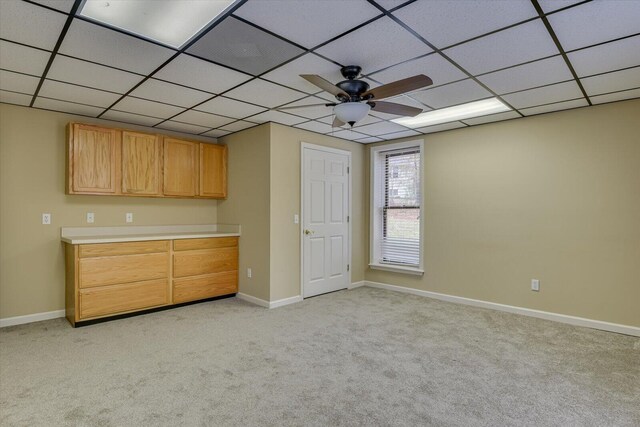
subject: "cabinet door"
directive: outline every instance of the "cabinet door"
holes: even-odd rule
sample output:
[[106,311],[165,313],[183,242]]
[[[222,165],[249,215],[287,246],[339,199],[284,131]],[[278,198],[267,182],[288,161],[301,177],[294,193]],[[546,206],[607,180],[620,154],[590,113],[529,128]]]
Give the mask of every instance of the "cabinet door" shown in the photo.
[[126,131],[122,131],[122,193],[126,194],[157,195],[161,195],[161,152],[162,148],[159,137],[155,135]]
[[117,193],[117,156],[119,152],[119,134],[118,130],[80,124],[74,124],[72,128],[73,136],[70,149],[70,180],[69,193]]
[[199,195],[204,197],[225,198],[227,195],[227,149],[226,145],[222,145],[202,143],[200,145],[200,178]]
[[197,143],[169,138],[164,138],[164,181],[163,194],[173,196],[196,196],[197,158]]

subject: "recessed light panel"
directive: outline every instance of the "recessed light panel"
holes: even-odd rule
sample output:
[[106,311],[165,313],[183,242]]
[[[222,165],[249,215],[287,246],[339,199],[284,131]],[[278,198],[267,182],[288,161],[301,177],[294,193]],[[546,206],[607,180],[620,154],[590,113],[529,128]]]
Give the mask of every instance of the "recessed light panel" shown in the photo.
[[161,43],[174,48],[178,48],[182,46],[230,6],[235,0],[183,0],[179,1],[167,0],[86,0],[79,15]]
[[444,123],[501,112],[511,110],[497,98],[492,98],[460,105],[427,112],[418,115],[414,117],[405,117],[391,120],[394,122],[409,127],[414,128]]

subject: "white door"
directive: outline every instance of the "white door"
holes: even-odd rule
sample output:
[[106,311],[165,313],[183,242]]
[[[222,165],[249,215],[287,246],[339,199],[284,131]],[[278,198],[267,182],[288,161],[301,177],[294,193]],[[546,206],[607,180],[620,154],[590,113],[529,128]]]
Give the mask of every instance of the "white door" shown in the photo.
[[349,226],[348,222],[349,206],[349,157],[347,153],[343,154],[336,150],[325,151],[321,147],[315,148],[303,147],[303,180],[302,184],[303,210],[302,226],[303,270],[303,298],[347,288],[349,283]]

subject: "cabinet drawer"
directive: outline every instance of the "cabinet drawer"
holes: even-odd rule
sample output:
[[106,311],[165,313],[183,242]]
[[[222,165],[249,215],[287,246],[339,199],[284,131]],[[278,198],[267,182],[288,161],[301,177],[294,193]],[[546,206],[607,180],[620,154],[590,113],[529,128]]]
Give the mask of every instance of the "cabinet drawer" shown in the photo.
[[119,284],[154,279],[167,278],[169,267],[169,253],[156,253],[154,254],[132,255],[115,256],[111,257],[89,258],[80,259],[79,264],[79,287],[84,288],[114,284]]
[[81,258],[107,256],[141,254],[163,252],[168,252],[169,248],[169,241],[163,240],[161,241],[147,241],[133,242],[113,243],[91,244],[84,244],[79,246],[79,257]]
[[218,238],[185,239],[173,241],[174,251],[190,250],[209,249],[227,247],[238,247],[238,237],[220,237]]
[[99,316],[119,313],[158,306],[165,305],[169,303],[168,283],[166,279],[149,281],[81,290],[79,296],[80,318],[84,319]]
[[174,254],[173,265],[173,277],[180,277],[200,275],[216,273],[226,271],[238,270],[238,252],[236,247],[231,248],[222,248],[180,252]]
[[173,303],[179,303],[214,297],[217,296],[236,293],[238,288],[238,271],[231,271],[193,278],[185,278],[173,280]]

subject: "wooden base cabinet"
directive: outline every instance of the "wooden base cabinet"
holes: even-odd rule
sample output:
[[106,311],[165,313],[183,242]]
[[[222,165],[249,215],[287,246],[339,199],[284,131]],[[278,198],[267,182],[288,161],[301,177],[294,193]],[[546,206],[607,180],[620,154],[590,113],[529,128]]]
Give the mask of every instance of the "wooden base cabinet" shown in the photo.
[[72,325],[95,319],[237,293],[238,285],[238,237],[219,237],[214,238],[72,245],[66,242],[66,316]]

